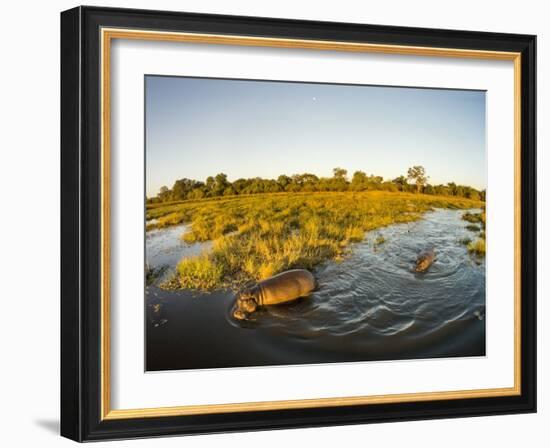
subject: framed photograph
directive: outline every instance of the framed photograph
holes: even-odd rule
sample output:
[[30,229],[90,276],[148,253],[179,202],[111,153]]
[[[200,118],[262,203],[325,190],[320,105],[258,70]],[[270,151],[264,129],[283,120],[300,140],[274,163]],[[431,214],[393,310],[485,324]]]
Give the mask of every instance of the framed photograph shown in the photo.
[[61,13],[61,150],[62,322],[61,434],[76,441],[536,412],[536,347],[535,36],[88,7],[79,7]]

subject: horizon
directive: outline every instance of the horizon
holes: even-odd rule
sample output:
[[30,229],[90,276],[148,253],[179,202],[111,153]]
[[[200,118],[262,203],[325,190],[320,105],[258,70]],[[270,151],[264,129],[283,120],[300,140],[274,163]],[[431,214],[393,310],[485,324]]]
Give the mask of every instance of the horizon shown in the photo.
[[[258,176],[242,178],[244,177],[235,177],[233,178],[222,171],[215,173],[213,173],[204,178],[186,178],[188,179],[205,183],[208,177],[214,177],[218,174],[223,174],[227,175],[227,182],[232,183],[240,179],[250,180],[252,179],[259,178],[263,180],[271,180],[276,181],[279,176],[284,175],[291,177],[295,175],[311,174],[316,175],[319,179],[328,178],[332,178],[334,175],[331,168],[331,172],[326,175],[320,175],[314,172],[280,173],[272,177],[266,177]],[[435,183],[431,181],[431,178],[427,172],[428,181],[425,183],[433,186],[442,185],[446,186],[450,183],[454,183],[457,185],[465,187],[472,187],[481,192],[486,188],[478,188],[471,185],[463,184],[451,180],[447,182],[439,182]],[[347,170],[346,181],[351,182],[353,175],[356,171],[363,171],[368,176],[379,176],[377,173],[370,173],[360,169],[350,170],[342,166],[333,168],[341,168]],[[381,176],[383,178],[383,182],[391,182],[396,178],[403,175],[407,180],[407,169],[404,172],[391,178]],[[172,189],[174,182],[178,180],[185,179],[185,177],[179,177],[170,184],[161,185]],[[414,182],[406,180],[411,186]],[[147,196],[148,199],[156,196],[156,194],[152,196]]]
[[146,75],[146,197],[155,197],[162,186],[172,187],[176,180],[186,178],[204,182],[207,177],[224,172],[230,182],[243,178],[276,179],[280,175],[311,173],[319,177],[332,177],[332,169],[338,167],[348,170],[349,181],[356,170],[382,177],[385,182],[406,174],[409,167],[417,165],[425,166],[429,184],[436,185],[452,182],[482,190],[486,188],[486,165],[485,92],[481,91],[269,81],[237,80],[156,76]]

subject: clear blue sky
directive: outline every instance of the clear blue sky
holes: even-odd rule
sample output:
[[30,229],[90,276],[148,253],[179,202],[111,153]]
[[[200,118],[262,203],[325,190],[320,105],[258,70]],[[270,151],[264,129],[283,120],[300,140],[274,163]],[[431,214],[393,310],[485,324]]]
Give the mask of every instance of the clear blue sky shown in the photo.
[[471,91],[364,86],[150,76],[146,76],[146,194],[153,197],[164,184],[171,188],[175,180],[185,177],[203,181],[209,176],[222,172],[228,175],[230,181],[243,177],[275,178],[279,175],[308,172],[321,176],[331,176],[333,167],[346,168],[350,176],[357,170],[391,179],[405,173],[411,165],[423,165],[433,184],[455,182],[482,189],[486,187],[486,142],[485,91]]

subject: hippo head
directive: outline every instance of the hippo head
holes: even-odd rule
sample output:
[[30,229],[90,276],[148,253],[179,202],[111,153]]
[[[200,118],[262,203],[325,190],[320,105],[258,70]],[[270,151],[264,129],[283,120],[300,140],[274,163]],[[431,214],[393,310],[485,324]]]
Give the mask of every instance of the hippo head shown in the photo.
[[256,310],[258,306],[257,301],[257,291],[256,287],[252,287],[243,289],[239,294],[236,300],[235,307],[233,313],[233,317],[240,320],[246,319],[248,315],[252,313]]

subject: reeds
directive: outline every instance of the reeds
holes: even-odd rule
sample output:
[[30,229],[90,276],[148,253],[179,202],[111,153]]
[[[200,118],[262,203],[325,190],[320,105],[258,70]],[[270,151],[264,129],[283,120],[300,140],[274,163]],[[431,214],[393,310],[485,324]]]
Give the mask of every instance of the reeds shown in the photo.
[[479,232],[478,238],[474,241],[468,241],[467,248],[470,253],[483,257],[486,253],[486,216],[485,207],[483,204],[481,213],[470,213],[468,212],[463,214],[462,219],[470,223],[466,227],[469,231]]
[[[377,192],[322,192],[324,193],[270,194],[238,197],[227,200],[192,201],[152,208],[147,211],[147,219],[157,218],[155,228],[184,222],[190,224],[190,230],[181,237],[188,243],[212,240],[213,244],[210,250],[198,256],[182,259],[178,265],[176,281],[169,282],[173,286],[182,288],[211,289],[229,287],[235,288],[247,282],[261,280],[288,269],[299,268],[311,269],[326,260],[341,260],[349,252],[351,244],[362,240],[367,232],[392,224],[414,221],[420,218],[423,213],[433,208],[473,208],[482,206],[481,202],[461,198],[403,193]],[[380,237],[375,243],[384,243]]]

